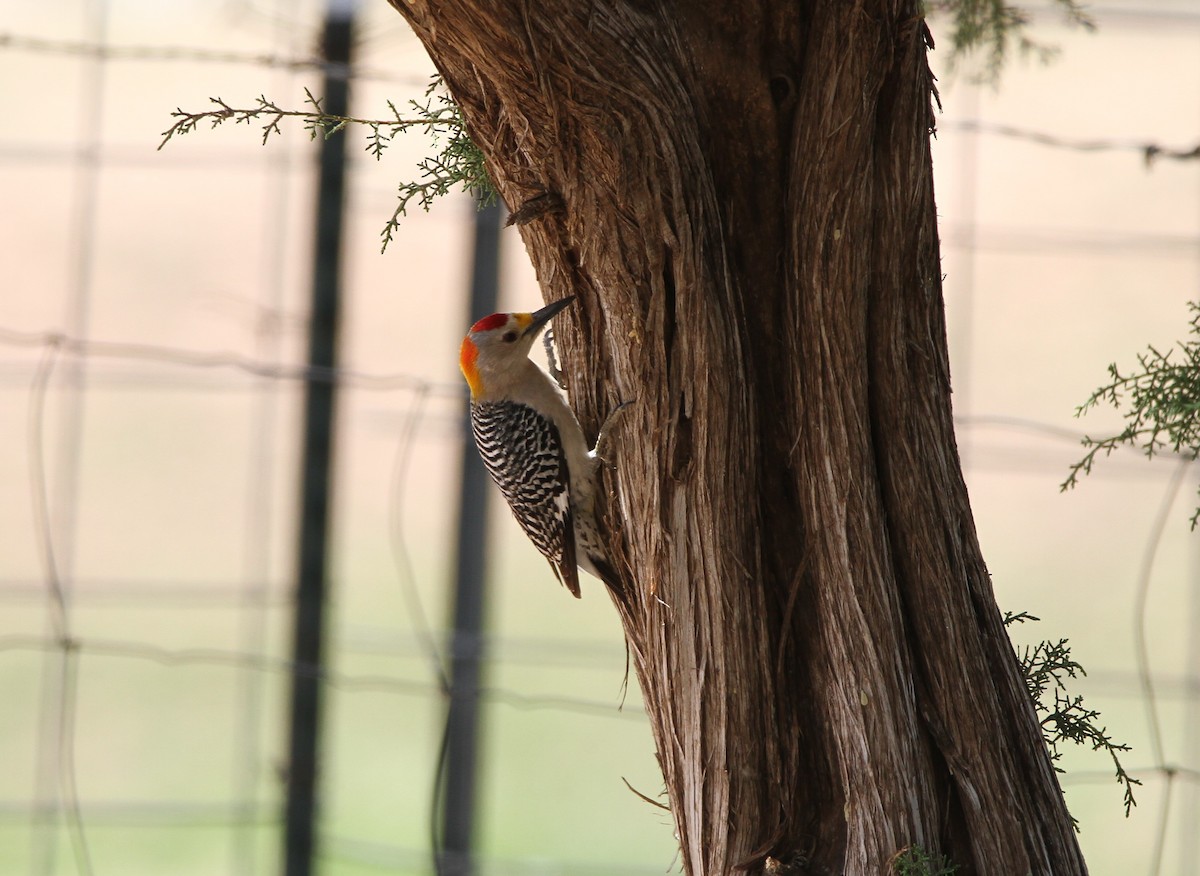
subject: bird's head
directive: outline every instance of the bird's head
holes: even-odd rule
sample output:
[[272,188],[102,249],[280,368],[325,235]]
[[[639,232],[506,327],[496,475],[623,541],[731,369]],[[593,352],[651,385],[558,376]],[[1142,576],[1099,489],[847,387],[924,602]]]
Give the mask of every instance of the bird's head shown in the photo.
[[474,324],[463,341],[460,350],[460,367],[475,400],[484,397],[490,388],[503,385],[506,377],[518,374],[517,368],[524,368],[533,343],[550,319],[571,303],[575,297],[569,296],[532,313],[496,313],[485,317]]

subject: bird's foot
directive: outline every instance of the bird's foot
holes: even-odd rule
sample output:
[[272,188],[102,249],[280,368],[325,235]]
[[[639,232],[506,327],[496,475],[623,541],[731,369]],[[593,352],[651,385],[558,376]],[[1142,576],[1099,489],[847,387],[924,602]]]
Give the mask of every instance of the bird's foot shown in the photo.
[[615,465],[615,449],[612,445],[612,435],[615,428],[620,422],[624,413],[635,402],[631,400],[620,403],[607,417],[600,429],[593,454],[598,459],[611,467]]
[[565,392],[567,388],[564,378],[564,374],[558,366],[557,356],[554,343],[554,332],[552,326],[545,330],[542,339],[548,362],[548,372],[559,388]]

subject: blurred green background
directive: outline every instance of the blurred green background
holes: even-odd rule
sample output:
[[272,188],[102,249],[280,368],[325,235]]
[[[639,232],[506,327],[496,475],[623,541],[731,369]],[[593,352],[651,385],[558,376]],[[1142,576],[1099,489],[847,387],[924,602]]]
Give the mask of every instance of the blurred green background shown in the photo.
[[[78,873],[63,803],[73,782],[96,875],[269,873],[278,871],[301,385],[288,370],[303,357],[316,148],[296,124],[262,147],[253,125],[196,132],[155,151],[173,109],[203,110],[211,96],[247,107],[260,95],[297,109],[320,73],[281,62],[313,58],[323,7],[312,1],[6,0],[0,20],[0,192],[0,693],[0,874]],[[1118,423],[1111,411],[1071,418],[1114,359],[1128,364],[1147,342],[1166,347],[1185,335],[1187,301],[1200,293],[1200,161],[1142,161],[1142,143],[1188,148],[1200,141],[1200,3],[1094,3],[1099,31],[1087,34],[1034,5],[1033,35],[1061,50],[1050,66],[1013,60],[998,86],[978,86],[934,51],[945,108],[934,147],[959,440],[985,552],[1002,607],[1043,618],[1016,631],[1019,641],[1067,637],[1090,675],[1075,684],[1117,739],[1135,746],[1123,760],[1144,782],[1130,820],[1103,753],[1070,751],[1063,783],[1094,875],[1149,872],[1161,847],[1161,873],[1197,874],[1200,857],[1200,556],[1187,524],[1197,478],[1188,471],[1156,552],[1145,616],[1164,752],[1155,753],[1132,643],[1137,579],[1175,464],[1118,453],[1072,494],[1058,492],[1083,430],[1099,434]],[[378,235],[429,142],[415,133],[399,138],[378,163],[352,129],[343,363],[348,372],[340,409],[321,833],[321,874],[429,874],[429,808],[444,709],[426,636],[445,641],[461,431],[456,349],[469,315],[465,302],[473,205],[457,195],[411,217],[383,256]],[[678,869],[670,819],[624,786],[656,798],[662,787],[635,684],[621,707],[624,652],[616,616],[593,581],[579,603],[568,596],[498,503],[494,513],[479,839],[482,874],[656,874]],[[355,114],[376,119],[422,93],[433,68],[399,17],[381,0],[360,7]],[[505,231],[503,306],[529,310],[541,301],[518,236]],[[48,533],[65,590],[75,649],[66,657],[54,637],[43,544]],[[40,526],[32,491],[46,486],[50,526]],[[41,336],[52,331],[88,343],[51,348]],[[283,374],[251,373],[247,362],[282,367]]]

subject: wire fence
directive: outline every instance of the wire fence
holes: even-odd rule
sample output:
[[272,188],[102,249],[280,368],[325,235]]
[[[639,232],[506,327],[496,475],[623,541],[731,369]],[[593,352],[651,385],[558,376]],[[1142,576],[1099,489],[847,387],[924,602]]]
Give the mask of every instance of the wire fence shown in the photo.
[[[0,61],[29,56],[41,64],[90,65],[77,95],[76,139],[48,151],[11,126],[0,132],[0,171],[26,174],[53,154],[55,171],[72,174],[70,195],[31,219],[59,230],[55,244],[69,255],[55,305],[0,309],[0,410],[4,411],[2,539],[8,559],[0,569],[0,682],[12,696],[0,723],[0,751],[11,780],[0,787],[0,872],[109,874],[138,872],[257,873],[275,868],[283,788],[281,693],[296,674],[319,678],[331,697],[321,863],[331,873],[430,872],[430,811],[445,698],[446,461],[464,439],[463,388],[446,370],[411,367],[457,331],[466,316],[447,306],[446,328],[427,333],[411,322],[411,313],[434,297],[412,291],[389,305],[353,285],[364,310],[376,308],[391,321],[387,332],[370,318],[350,329],[359,352],[413,344],[407,367],[375,368],[387,356],[361,354],[368,365],[312,370],[295,361],[295,282],[285,279],[303,230],[289,223],[307,173],[286,149],[274,160],[246,157],[264,191],[251,314],[234,319],[234,331],[190,331],[164,313],[123,322],[109,318],[125,246],[110,205],[112,174],[155,161],[141,152],[116,153],[105,113],[112,110],[112,64],[154,70],[185,63],[279,75],[278,85],[328,66],[301,51],[316,26],[284,3],[269,12],[243,5],[237,15],[268,22],[260,50],[171,47],[149,40],[115,41],[122,7],[97,0],[85,4],[84,38],[54,30],[0,33]],[[1044,373],[973,348],[983,338],[979,324],[1007,291],[966,258],[1036,258],[1084,253],[1130,259],[1131,271],[1166,260],[1200,273],[1200,234],[1194,224],[1148,229],[1142,236],[1102,226],[1079,230],[1018,224],[969,189],[945,218],[960,440],[986,547],[1002,567],[1025,573],[1030,585],[1007,593],[1099,667],[1079,682],[1116,737],[1135,744],[1124,760],[1143,785],[1133,821],[1120,821],[1119,795],[1101,755],[1070,755],[1063,778],[1094,873],[1196,873],[1196,825],[1200,823],[1200,576],[1185,521],[1195,470],[1181,463],[1113,457],[1069,505],[1095,504],[1074,526],[1059,526],[1031,545],[1031,530],[1070,513],[1027,505],[1011,536],[993,535],[987,521],[1024,503],[1048,503],[1079,448],[1082,427],[1004,392],[1013,375]],[[482,873],[659,873],[672,862],[667,821],[620,786],[619,775],[651,797],[657,792],[647,722],[639,701],[620,702],[621,641],[602,605],[581,621],[551,588],[537,556],[501,548],[484,692],[489,707]],[[290,473],[297,453],[290,417],[305,381],[336,383],[350,397],[342,421],[335,648],[320,668],[289,661],[281,630],[289,610]],[[1052,152],[1142,157],[1133,173],[1178,166],[1195,217],[1200,215],[1199,147],[1166,145],[1159,135],[1099,139],[981,118],[945,118],[938,156],[948,163],[978,147],[980,138]],[[454,236],[466,213],[414,219],[414,247],[362,273],[380,285],[433,239]],[[388,88],[423,85],[428,76],[377,59],[345,75]],[[1077,561],[1089,571],[1054,597],[1074,542],[1108,559]],[[247,154],[243,143],[173,162],[226,169]],[[1159,308],[1183,331],[1182,308],[1195,282]],[[1105,343],[1101,356],[1131,355],[1146,339]],[[1141,509],[1114,527],[1096,522],[1115,508]],[[1096,543],[1118,538],[1127,546],[1114,562]],[[19,274],[52,286],[23,253]],[[377,54],[405,52],[407,43],[372,43]],[[1079,367],[1100,381],[1106,358]],[[982,181],[987,166],[977,153],[969,173]]]

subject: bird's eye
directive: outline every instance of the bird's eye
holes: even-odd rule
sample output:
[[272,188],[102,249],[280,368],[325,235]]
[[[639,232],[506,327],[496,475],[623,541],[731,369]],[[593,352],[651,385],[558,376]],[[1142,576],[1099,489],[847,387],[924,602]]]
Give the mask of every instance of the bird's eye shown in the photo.
[[515,341],[518,337],[517,333],[513,331],[509,331],[503,335],[503,341],[510,343]]

